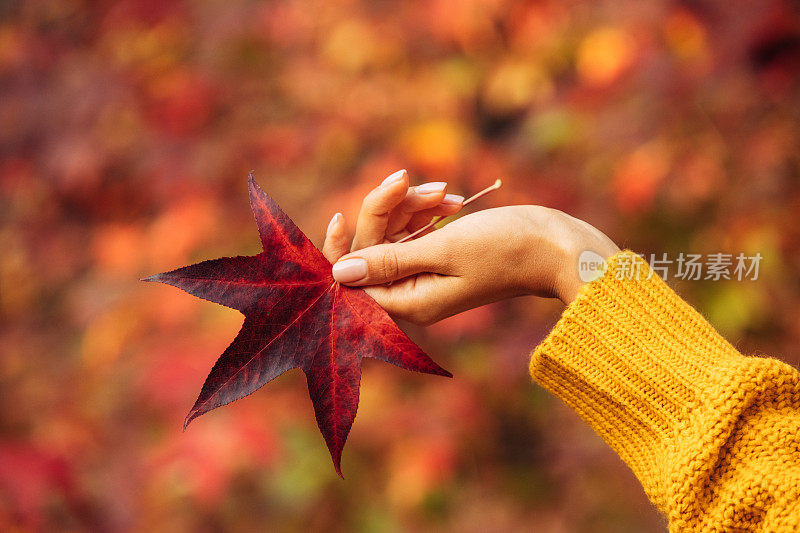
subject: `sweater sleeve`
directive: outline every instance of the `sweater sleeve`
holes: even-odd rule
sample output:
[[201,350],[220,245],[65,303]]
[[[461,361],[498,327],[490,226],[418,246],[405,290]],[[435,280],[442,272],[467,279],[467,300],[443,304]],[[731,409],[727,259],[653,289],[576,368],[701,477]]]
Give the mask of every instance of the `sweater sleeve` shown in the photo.
[[[610,259],[604,276],[584,286],[546,339],[535,349],[529,366],[533,379],[571,406],[624,460],[642,484],[649,498],[668,518],[671,531],[800,531],[800,371],[775,359],[744,356],[718,334],[708,322],[664,283],[637,254],[624,250]],[[638,268],[639,276],[628,276]]]

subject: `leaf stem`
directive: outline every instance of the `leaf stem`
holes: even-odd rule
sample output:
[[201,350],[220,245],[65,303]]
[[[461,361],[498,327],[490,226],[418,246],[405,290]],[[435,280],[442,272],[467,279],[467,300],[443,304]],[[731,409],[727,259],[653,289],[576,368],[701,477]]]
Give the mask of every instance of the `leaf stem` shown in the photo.
[[[499,189],[502,184],[502,180],[497,179],[494,184],[486,188],[467,199],[462,204],[462,208],[492,191]],[[445,216],[439,216],[434,218],[431,222],[414,232],[396,242],[397,243],[402,243],[412,239],[426,231],[445,218]]]

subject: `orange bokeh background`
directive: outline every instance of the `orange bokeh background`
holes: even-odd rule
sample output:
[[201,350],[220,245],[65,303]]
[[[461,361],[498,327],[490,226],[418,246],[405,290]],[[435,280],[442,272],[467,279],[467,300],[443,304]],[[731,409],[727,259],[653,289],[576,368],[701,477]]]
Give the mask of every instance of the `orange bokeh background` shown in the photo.
[[360,408],[342,461],[346,482],[336,477],[313,415],[301,372],[289,372],[246,399],[206,415],[183,434],[180,426],[213,362],[237,332],[242,316],[169,287],[137,283],[143,276],[213,257],[257,253],[258,240],[247,202],[246,176],[249,170],[317,245],[334,211],[353,221],[362,196],[392,171],[407,167],[413,182],[448,180],[450,192],[471,194],[501,177],[505,185],[474,208],[533,202],[559,208],[599,226],[620,244],[643,253],[762,253],[758,280],[673,282],[674,286],[746,353],[768,353],[796,365],[800,362],[800,277],[800,25],[796,4],[788,1],[727,2],[490,0],[399,2],[355,0],[159,1],[29,0],[0,6],[0,531],[97,531],[651,531],[666,527],[627,468],[574,413],[529,380],[527,356],[558,318],[559,304],[530,298],[501,302],[454,317],[426,329],[403,325],[413,339],[456,376],[452,381],[414,374],[374,361],[365,361]]

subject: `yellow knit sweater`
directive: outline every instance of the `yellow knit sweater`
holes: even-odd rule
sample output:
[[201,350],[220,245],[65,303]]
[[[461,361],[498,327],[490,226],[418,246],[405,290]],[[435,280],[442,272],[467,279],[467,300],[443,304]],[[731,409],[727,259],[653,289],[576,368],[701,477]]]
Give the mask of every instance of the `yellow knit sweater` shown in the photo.
[[[706,320],[678,296],[655,274],[646,279],[651,272],[646,262],[628,250],[611,257],[605,276],[584,286],[544,342],[535,350],[529,367],[533,378],[576,410],[623,459],[639,479],[650,499],[668,518],[671,531],[800,531],[800,372],[775,359],[744,356],[718,334]],[[631,260],[640,264],[639,279],[626,277]]]

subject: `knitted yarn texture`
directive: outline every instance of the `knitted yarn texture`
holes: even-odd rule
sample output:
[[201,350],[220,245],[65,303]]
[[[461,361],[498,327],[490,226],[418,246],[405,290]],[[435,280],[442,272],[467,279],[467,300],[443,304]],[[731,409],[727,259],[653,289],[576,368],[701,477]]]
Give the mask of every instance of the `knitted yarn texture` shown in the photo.
[[[672,291],[637,254],[626,250],[611,258],[604,276],[584,286],[545,340],[534,351],[529,367],[533,379],[567,403],[615,450],[637,476],[651,501],[667,516],[670,531],[800,531],[800,371],[773,358],[743,356],[696,311]],[[638,276],[630,279],[631,264],[638,268]]]

